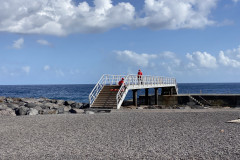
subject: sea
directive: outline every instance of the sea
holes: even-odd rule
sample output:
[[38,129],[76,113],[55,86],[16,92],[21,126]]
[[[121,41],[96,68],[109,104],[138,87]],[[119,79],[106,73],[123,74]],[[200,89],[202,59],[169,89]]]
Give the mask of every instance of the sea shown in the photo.
[[[94,84],[71,84],[67,85],[63,84],[65,85],[0,85],[0,96],[11,97],[26,97],[39,98],[43,97],[51,99],[59,99],[68,101],[69,100],[78,102],[87,103],[89,102],[88,98],[90,93],[94,87],[96,85]],[[205,94],[240,94],[240,83],[178,83],[178,93],[181,94],[196,94],[200,93]],[[129,91],[126,97],[126,99],[132,99],[132,93],[133,92]],[[145,93],[144,89],[138,91],[138,95],[144,95]],[[154,93],[154,89],[149,89],[149,94],[153,94]],[[159,93],[161,93],[161,91],[159,88]]]

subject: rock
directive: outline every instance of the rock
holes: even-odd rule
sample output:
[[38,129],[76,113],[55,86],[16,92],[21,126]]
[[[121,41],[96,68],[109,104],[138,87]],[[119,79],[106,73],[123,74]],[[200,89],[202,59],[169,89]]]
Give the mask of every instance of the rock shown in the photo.
[[46,103],[43,105],[47,108],[51,109],[55,109],[59,108],[59,105],[54,103]]
[[5,109],[7,110],[0,110],[0,115],[14,116],[16,116],[15,111],[10,108]]
[[64,108],[64,112],[70,112],[68,111],[72,108],[69,106],[65,106]]
[[80,108],[80,109],[84,109],[89,108],[89,104],[87,103],[83,103],[81,107]]
[[92,114],[96,114],[92,111],[86,111],[85,109],[84,114],[90,114],[91,115]]
[[137,109],[145,109],[142,107],[137,107]]
[[72,105],[72,104],[77,102],[72,101],[65,101],[65,105]]
[[57,104],[57,100],[53,99],[50,99],[49,102],[52,103]]
[[18,98],[14,97],[13,99],[12,97],[13,102],[18,104],[19,102],[23,102],[21,98]]
[[69,112],[75,114],[80,114],[84,113],[84,110],[80,109],[70,109]]
[[66,106],[70,105],[68,101],[66,101],[62,104]]
[[44,105],[39,106],[43,109],[50,109],[50,107],[43,104]]
[[37,99],[33,98],[22,98],[22,102],[23,101],[27,103],[37,103],[38,102]]
[[84,104],[80,103],[75,102],[70,105],[73,109],[74,108],[80,109],[83,105]]
[[15,110],[20,107],[19,106],[18,104],[10,103],[6,105],[8,106],[8,107],[14,110]]
[[24,107],[26,106],[22,106],[16,109],[16,115],[26,115],[29,109],[30,108]]
[[72,113],[76,114],[77,113],[76,110],[72,109],[70,109],[69,112]]
[[64,107],[60,107],[56,110],[58,110],[58,114],[64,114]]
[[26,103],[25,106],[29,108],[33,108],[37,106],[37,104],[35,103]]
[[77,114],[81,114],[84,113],[84,110],[80,109],[73,109],[75,110]]
[[13,99],[9,97],[8,97],[4,100],[8,103],[13,103]]
[[6,97],[0,97],[0,103],[6,102],[5,101]]
[[51,101],[49,99],[45,98],[39,98],[36,100],[40,103],[45,103]]
[[39,111],[43,110],[40,106],[36,106],[33,108]]
[[8,109],[8,106],[5,104],[0,104],[0,110],[4,110]]
[[65,101],[63,100],[57,100],[57,103],[55,104],[62,105],[63,105]]
[[58,114],[58,110],[54,109],[50,110],[49,110],[48,114]]
[[33,108],[30,108],[27,113],[27,115],[38,115],[38,110]]

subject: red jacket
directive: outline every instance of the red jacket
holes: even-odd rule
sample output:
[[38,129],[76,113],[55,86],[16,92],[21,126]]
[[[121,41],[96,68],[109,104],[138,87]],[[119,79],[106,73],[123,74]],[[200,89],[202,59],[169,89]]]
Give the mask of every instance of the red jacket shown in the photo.
[[138,78],[141,77],[142,77],[142,72],[140,71],[138,71]]
[[120,87],[124,82],[124,80],[120,80],[118,84],[119,84]]

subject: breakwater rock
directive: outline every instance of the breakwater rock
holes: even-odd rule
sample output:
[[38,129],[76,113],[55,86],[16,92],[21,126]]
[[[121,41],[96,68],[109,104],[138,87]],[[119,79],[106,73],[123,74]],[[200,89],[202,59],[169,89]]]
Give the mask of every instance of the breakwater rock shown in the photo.
[[49,114],[73,114],[82,113],[85,111],[82,109],[88,108],[90,104],[84,103],[80,103],[73,101],[68,101],[52,99],[44,98],[18,98],[4,97],[0,97],[0,116],[3,115],[19,116],[24,115],[28,115]]

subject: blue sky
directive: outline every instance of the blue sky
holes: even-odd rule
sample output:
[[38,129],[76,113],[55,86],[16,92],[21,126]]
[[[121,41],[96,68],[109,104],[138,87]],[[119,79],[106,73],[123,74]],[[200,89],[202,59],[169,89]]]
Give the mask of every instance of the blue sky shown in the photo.
[[175,77],[179,83],[216,82],[240,82],[240,18],[240,0],[124,0],[90,0],[86,1],[78,0],[41,0],[37,1],[27,0],[8,0],[0,5],[0,85],[17,84],[83,84],[96,83],[103,74],[136,74],[139,68],[146,75],[156,75],[168,77]]

